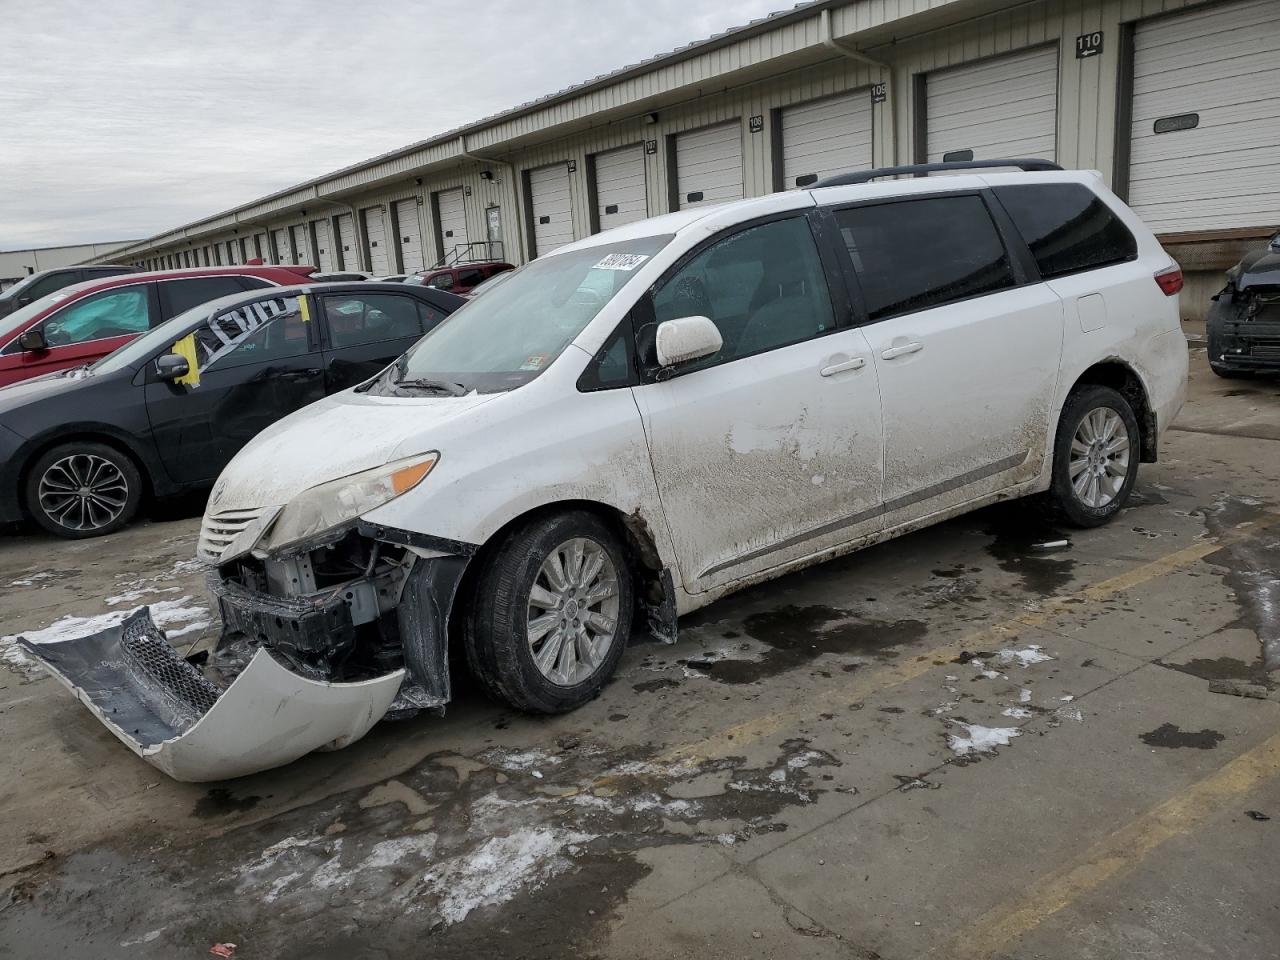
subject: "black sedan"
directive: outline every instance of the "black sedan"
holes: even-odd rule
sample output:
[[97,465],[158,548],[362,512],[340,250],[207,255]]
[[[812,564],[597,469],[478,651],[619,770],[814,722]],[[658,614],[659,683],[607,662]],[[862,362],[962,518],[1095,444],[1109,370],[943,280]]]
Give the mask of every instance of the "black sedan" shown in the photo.
[[253,436],[287,414],[330,393],[356,385],[382,369],[466,300],[447,292],[392,283],[347,282],[259,290],[211,301],[176,317],[92,365],[0,388],[0,524],[28,517],[55,535],[76,539],[107,534],[129,524],[145,496],[166,497],[211,485],[231,457]]

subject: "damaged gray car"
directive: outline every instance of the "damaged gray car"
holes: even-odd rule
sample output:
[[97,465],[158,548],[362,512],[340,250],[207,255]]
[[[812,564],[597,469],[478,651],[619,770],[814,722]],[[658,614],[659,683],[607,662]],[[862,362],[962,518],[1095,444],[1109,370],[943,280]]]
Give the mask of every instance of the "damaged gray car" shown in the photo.
[[1206,319],[1209,363],[1214,373],[1224,378],[1237,378],[1265,372],[1280,372],[1280,232],[1272,236],[1266,246],[1249,253],[1227,273],[1227,285],[1214,298]]

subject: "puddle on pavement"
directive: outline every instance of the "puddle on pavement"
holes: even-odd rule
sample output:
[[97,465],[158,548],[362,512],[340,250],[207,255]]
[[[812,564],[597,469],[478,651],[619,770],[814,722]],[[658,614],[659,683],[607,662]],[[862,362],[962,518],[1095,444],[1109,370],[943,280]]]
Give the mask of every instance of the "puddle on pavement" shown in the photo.
[[[782,817],[788,809],[816,803],[839,760],[799,739],[784,741],[768,764],[748,766],[740,756],[701,761],[660,761],[645,746],[621,749],[574,736],[560,750],[493,748],[473,759],[441,753],[383,783],[340,794],[200,842],[154,833],[78,853],[31,870],[7,909],[0,948],[30,947],[17,955],[82,955],[154,958],[205,954],[210,943],[231,941],[252,955],[279,958],[402,955],[407,944],[433,957],[469,957],[491,951],[495,929],[528,956],[581,955],[649,867],[635,854],[644,849],[685,843],[729,847],[788,828]],[[335,944],[360,947],[359,951],[335,954]],[[244,802],[231,794],[216,803]]]
[[1226,738],[1217,731],[1205,728],[1199,731],[1183,731],[1176,724],[1166,723],[1153,730],[1140,735],[1139,739],[1150,747],[1170,748],[1213,749]]
[[[1067,534],[1050,524],[1025,505],[1015,503],[992,508],[982,514],[986,522],[983,532],[994,539],[984,548],[996,561],[1000,569],[1019,578],[1019,585],[1024,591],[1039,596],[1053,596],[1071,583],[1075,561],[1066,554],[1071,545]],[[1064,542],[1061,546],[1045,547]]]
[[[1240,538],[1207,556],[1205,560],[1222,568],[1223,578],[1235,595],[1242,625],[1253,631],[1261,646],[1261,660],[1263,672],[1280,670],[1280,581],[1275,573],[1280,567],[1280,527],[1272,527]],[[1267,505],[1261,499],[1221,495],[1211,507],[1201,509],[1209,532],[1217,536],[1233,535],[1241,525],[1255,523],[1267,517]]]
[[812,662],[824,654],[839,654],[890,659],[896,656],[899,647],[922,638],[926,631],[926,623],[915,620],[888,621],[859,619],[852,611],[817,604],[805,606],[788,605],[775,610],[750,615],[742,621],[743,632],[765,646],[754,659],[695,657],[683,661],[682,665],[725,684],[747,684],[771,677]]

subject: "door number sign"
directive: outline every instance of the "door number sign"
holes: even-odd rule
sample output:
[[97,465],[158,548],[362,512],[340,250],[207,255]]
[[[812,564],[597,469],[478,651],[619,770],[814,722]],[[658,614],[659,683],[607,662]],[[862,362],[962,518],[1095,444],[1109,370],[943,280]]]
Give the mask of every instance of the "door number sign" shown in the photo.
[[1103,31],[1094,31],[1077,37],[1075,43],[1075,55],[1077,59],[1083,59],[1099,55],[1103,49]]

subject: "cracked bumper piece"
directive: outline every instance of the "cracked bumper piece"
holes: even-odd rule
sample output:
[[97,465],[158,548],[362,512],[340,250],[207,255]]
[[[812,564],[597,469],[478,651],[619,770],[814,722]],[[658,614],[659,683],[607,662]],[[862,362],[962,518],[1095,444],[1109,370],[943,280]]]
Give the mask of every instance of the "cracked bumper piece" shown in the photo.
[[265,650],[258,650],[243,671],[221,692],[171,647],[144,607],[116,626],[85,637],[48,644],[34,644],[18,638],[22,647],[42,662],[112,733],[142,758],[175,779],[192,783],[228,779],[286,764],[314,750],[343,748],[364,736],[386,712],[404,680],[404,669],[361,682],[330,683],[308,679],[287,669]]

